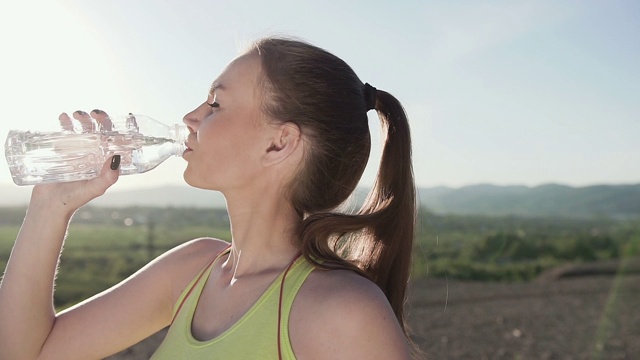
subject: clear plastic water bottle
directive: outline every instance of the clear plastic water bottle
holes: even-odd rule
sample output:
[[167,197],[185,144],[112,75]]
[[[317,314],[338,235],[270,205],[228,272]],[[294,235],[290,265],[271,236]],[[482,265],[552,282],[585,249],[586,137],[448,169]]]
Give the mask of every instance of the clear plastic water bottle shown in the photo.
[[18,185],[33,185],[42,183],[65,182],[88,179],[98,176],[103,165],[107,158],[115,154],[121,155],[120,174],[126,175],[146,172],[156,167],[171,156],[181,156],[186,148],[186,139],[189,133],[187,127],[182,124],[168,126],[146,116],[138,115],[126,115],[128,116],[113,117],[87,127],[85,122],[81,128],[49,132],[10,130],[5,143],[5,155],[14,182]]

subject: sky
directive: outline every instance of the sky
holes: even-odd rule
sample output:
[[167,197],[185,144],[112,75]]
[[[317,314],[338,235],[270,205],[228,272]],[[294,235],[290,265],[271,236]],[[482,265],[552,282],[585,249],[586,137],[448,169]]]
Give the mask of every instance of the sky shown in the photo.
[[[134,113],[147,115],[168,124],[180,122],[184,114],[203,101],[213,79],[253,40],[272,35],[298,37],[332,52],[350,64],[362,81],[394,94],[406,108],[412,130],[415,179],[419,187],[447,186],[458,187],[480,183],[535,186],[552,182],[574,186],[640,183],[640,1],[603,1],[376,1],[150,0],[80,0],[10,1],[0,3],[0,107],[3,119],[0,128],[3,140],[10,129],[47,129],[56,126],[59,113],[99,108],[113,114]],[[116,186],[121,189],[183,183],[184,161],[174,157],[149,173],[122,177]],[[380,151],[379,123],[374,112],[369,113],[374,150],[361,184],[370,185],[376,174]],[[4,156],[0,161],[0,184],[13,183]]]

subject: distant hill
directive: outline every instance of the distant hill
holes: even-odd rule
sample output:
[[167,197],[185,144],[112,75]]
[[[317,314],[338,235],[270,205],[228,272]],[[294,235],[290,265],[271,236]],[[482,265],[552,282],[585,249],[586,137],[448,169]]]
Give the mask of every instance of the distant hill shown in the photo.
[[209,191],[194,188],[187,185],[182,186],[177,185],[170,186],[143,188],[134,190],[118,191],[114,190],[99,198],[93,200],[90,205],[114,207],[131,205],[150,206],[158,206],[165,207],[169,206],[178,207],[217,208],[222,208],[226,207],[225,199],[219,192]]
[[[115,207],[138,206],[154,206],[165,207],[169,206],[182,207],[221,208],[225,207],[225,202],[223,196],[217,192],[209,191],[205,191],[184,185],[184,186],[174,185],[176,186],[169,186],[142,188],[133,190],[118,190],[114,188],[109,189],[105,195],[94,200],[89,204],[94,206]],[[32,187],[17,186],[0,184],[0,206],[18,206],[27,205],[30,197]]]
[[[502,216],[511,215],[533,217],[557,216],[578,218],[593,217],[605,217],[626,219],[640,218],[640,184],[632,185],[602,185],[583,187],[573,187],[555,184],[549,184],[535,187],[517,186],[501,186],[483,184],[456,188],[439,187],[418,189],[419,204],[434,213],[445,214]],[[134,190],[122,190],[110,189],[105,196],[92,201],[90,205],[115,207],[124,206],[160,206],[218,208],[225,206],[224,198],[218,193],[200,190],[183,185],[145,188]],[[0,206],[25,205],[29,200],[30,187],[20,187],[12,185],[0,185]],[[358,194],[364,194],[363,188]]]
[[499,216],[507,215],[530,216],[556,216],[580,218],[589,217],[640,218],[640,184],[632,185],[600,185],[584,187],[573,187],[555,184],[549,184],[535,187],[515,186],[499,186],[483,184],[464,187],[456,189],[444,188],[420,189],[419,194],[419,199],[422,206],[437,213],[446,214],[460,214],[464,215],[477,214]]

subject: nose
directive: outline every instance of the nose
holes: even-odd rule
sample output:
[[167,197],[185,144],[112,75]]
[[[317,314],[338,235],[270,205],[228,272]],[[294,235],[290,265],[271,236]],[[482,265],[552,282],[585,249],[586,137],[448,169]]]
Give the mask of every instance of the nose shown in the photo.
[[190,113],[183,117],[183,123],[185,123],[191,132],[197,132],[197,121],[193,118],[189,116]]
[[192,132],[197,132],[199,127],[200,121],[198,115],[199,117],[199,112],[200,106],[192,111],[184,115],[183,120],[183,121],[187,126],[190,130]]

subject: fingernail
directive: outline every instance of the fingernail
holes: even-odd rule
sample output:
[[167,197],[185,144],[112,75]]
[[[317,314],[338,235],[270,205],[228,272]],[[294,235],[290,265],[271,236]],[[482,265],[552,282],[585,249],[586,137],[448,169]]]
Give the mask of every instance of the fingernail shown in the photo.
[[110,166],[111,169],[114,170],[118,169],[120,163],[121,157],[120,155],[114,155],[112,158],[112,160]]
[[91,111],[97,114],[102,114],[103,112],[103,111],[98,109],[95,109]]

